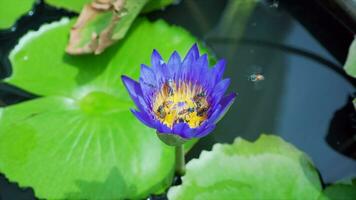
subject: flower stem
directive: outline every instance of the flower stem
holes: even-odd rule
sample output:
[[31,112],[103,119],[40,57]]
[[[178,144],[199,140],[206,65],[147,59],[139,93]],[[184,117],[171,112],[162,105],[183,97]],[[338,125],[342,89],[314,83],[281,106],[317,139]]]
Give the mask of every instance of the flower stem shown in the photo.
[[176,156],[176,161],[175,166],[176,164],[175,168],[176,172],[177,175],[182,176],[185,174],[185,164],[184,151],[184,147],[182,143],[181,145],[179,145],[175,147],[176,149],[175,148]]

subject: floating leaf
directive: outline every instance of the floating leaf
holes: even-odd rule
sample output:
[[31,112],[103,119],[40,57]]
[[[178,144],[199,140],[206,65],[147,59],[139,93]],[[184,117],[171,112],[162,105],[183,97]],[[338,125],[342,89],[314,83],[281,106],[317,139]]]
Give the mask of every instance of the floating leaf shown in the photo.
[[[151,135],[152,131],[142,127],[127,109],[127,105],[123,104],[119,99],[100,92],[91,93],[80,102],[67,98],[59,97],[45,97],[14,106],[9,107],[4,109],[0,130],[0,170],[12,180],[18,181],[23,186],[30,186],[34,188],[37,197],[52,199],[94,199],[103,198],[108,199],[117,198],[121,199],[143,197],[163,187],[167,187],[170,183],[172,166],[174,162],[172,152]],[[94,106],[100,101],[105,101],[104,106]]]
[[318,175],[311,162],[304,154],[278,137],[262,135],[256,142],[250,143],[238,137],[232,145],[215,144],[211,152],[202,152],[199,159],[195,159],[189,162],[186,167],[186,174],[182,179],[183,181],[182,185],[171,188],[168,193],[168,198],[172,200],[177,199],[181,200],[190,199],[204,200],[215,199],[301,199],[314,200],[318,198],[321,191],[321,187]]
[[132,23],[148,0],[134,0],[136,1],[120,0],[108,1],[105,3],[99,3],[94,0],[93,2],[85,5],[76,23],[72,28],[68,45],[66,49],[67,53],[75,55],[76,54],[85,54],[92,53],[99,54],[114,43],[123,38],[130,27]]
[[80,7],[82,7],[80,15],[77,21],[71,31],[69,43],[66,49],[67,53],[74,55],[81,54],[88,54],[90,53],[99,54],[105,50],[105,49],[124,37],[126,33],[129,29],[132,23],[144,7],[145,5],[148,6],[147,11],[161,7],[170,3],[169,0],[160,1],[146,0],[109,0],[105,1],[101,0],[92,0],[91,2],[80,0],[82,1],[73,1],[73,3],[66,1],[54,1],[50,0],[51,3],[55,2],[62,6],[69,7],[76,11]]
[[33,3],[34,5],[35,0],[29,0],[17,1],[1,0],[0,3],[0,9],[1,7],[0,16],[0,29],[3,29],[8,28],[13,25],[18,18],[23,15],[27,12],[31,10]]
[[119,77],[123,74],[138,78],[141,63],[148,64],[152,50],[156,47],[166,59],[174,49],[184,54],[195,40],[190,34],[178,27],[171,27],[161,20],[153,23],[141,19],[136,21],[127,37],[119,44],[109,48],[103,55],[74,57],[64,54],[68,33],[73,22],[63,18],[60,22],[42,26],[39,31],[29,33],[21,39],[18,45],[11,53],[10,59],[13,66],[13,73],[7,82],[43,97],[4,108],[0,113],[0,169],[10,180],[18,182],[22,186],[32,186],[37,197],[49,199],[138,199],[167,188],[172,178],[174,169],[174,150],[160,142],[153,130],[147,128],[134,118],[128,109],[133,107]]
[[344,68],[346,71],[346,73],[355,78],[356,78],[356,39],[354,39],[350,46],[346,62],[345,63]]
[[356,180],[355,178],[352,182],[348,183],[337,183],[327,187],[323,192],[323,195],[318,199],[321,200],[355,200],[356,198]]

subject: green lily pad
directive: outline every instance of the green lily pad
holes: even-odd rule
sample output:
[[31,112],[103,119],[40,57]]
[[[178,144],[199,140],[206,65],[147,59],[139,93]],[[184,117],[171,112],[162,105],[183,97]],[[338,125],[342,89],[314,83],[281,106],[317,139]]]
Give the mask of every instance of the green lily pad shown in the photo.
[[355,200],[356,198],[356,179],[352,180],[354,181],[348,183],[344,182],[334,184],[327,187],[323,192],[323,193],[319,199],[320,200]]
[[0,3],[0,8],[2,8],[0,14],[0,29],[3,29],[11,27],[15,22],[16,20],[27,12],[31,10],[32,7],[35,2],[35,0],[24,0],[20,2],[19,1],[15,1],[1,0]]
[[116,198],[120,199],[144,197],[149,194],[169,185],[174,161],[172,151],[164,146],[153,136],[151,130],[142,126],[125,107],[118,98],[97,92],[98,93],[90,93],[88,97],[95,101],[104,100],[108,105],[107,110],[96,107],[91,110],[87,110],[80,105],[87,103],[87,98],[78,103],[69,98],[57,97],[45,97],[3,109],[0,130],[0,170],[6,174],[10,179],[19,182],[21,186],[30,186],[34,188],[37,197],[49,199],[96,199],[100,198],[111,199]]
[[311,162],[302,152],[278,137],[262,135],[256,142],[251,143],[238,137],[232,145],[222,144],[215,144],[211,152],[202,152],[199,159],[195,159],[189,162],[186,167],[186,175],[182,178],[183,182],[182,185],[171,188],[168,193],[168,198],[172,200],[200,199],[204,200],[215,199],[300,199],[314,200],[318,198],[321,192],[321,186],[318,175]]
[[346,62],[345,61],[344,69],[345,69],[347,74],[355,78],[356,78],[356,40],[355,38],[350,46]]
[[0,111],[0,170],[12,181],[18,182],[22,186],[34,187],[36,197],[50,199],[132,199],[143,198],[150,194],[162,191],[169,186],[174,172],[174,149],[162,143],[157,137],[155,131],[144,126],[130,113],[129,108],[134,107],[120,79],[122,74],[138,78],[141,63],[149,64],[151,52],[156,47],[166,59],[174,49],[185,54],[195,40],[190,34],[180,28],[167,25],[163,20],[152,23],[142,19],[136,21],[125,39],[119,44],[115,45],[99,56],[69,56],[64,53],[69,31],[74,21],[64,19],[58,22],[42,26],[39,31],[29,33],[21,39],[19,43],[11,53],[10,58],[13,68],[13,74],[5,81],[42,97],[5,108]]
[[69,10],[74,11],[79,13],[82,9],[85,4],[93,1],[91,0],[45,0],[46,3],[53,6],[60,8],[63,8]]

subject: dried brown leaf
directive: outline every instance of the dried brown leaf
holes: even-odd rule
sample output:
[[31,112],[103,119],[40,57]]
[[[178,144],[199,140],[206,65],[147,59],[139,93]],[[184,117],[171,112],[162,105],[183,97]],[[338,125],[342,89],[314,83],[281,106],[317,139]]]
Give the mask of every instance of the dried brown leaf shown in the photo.
[[[92,53],[99,54],[106,48],[115,42],[112,38],[114,28],[120,20],[120,14],[124,8],[125,0],[96,0],[91,3],[85,5],[76,23],[72,28],[70,34],[70,38],[69,43],[66,49],[66,52],[73,55],[84,54]],[[93,31],[91,34],[90,41],[84,41],[83,45],[83,32],[87,27],[91,21],[96,20],[94,19],[101,15],[108,12],[112,12],[112,17],[109,24],[103,29],[97,32]]]

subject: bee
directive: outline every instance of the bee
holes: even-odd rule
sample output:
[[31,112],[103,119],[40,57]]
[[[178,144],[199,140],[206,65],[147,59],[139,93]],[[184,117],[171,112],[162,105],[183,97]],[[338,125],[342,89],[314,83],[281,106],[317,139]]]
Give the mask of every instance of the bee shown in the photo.
[[255,83],[265,80],[265,79],[262,67],[260,66],[252,66],[248,68],[247,75],[247,79],[250,81]]
[[265,79],[266,81],[266,76],[265,76],[263,68],[261,66],[257,66],[253,65],[253,66],[248,67],[246,73],[246,78],[249,83],[250,81],[250,85],[254,90],[258,90],[263,89],[264,83]]
[[256,73],[252,73],[254,74],[251,74],[248,78],[249,81],[253,82],[257,82],[265,80],[265,78],[262,74]]
[[199,109],[206,107],[208,107],[208,103],[207,103],[206,99],[203,98],[198,96],[195,96],[193,99],[193,101],[196,107],[196,110],[198,113]]
[[197,107],[201,107],[201,101],[205,101],[202,99],[207,95],[203,92],[196,94],[193,98],[193,100]]
[[199,116],[203,116],[208,110],[208,108],[206,107],[204,107],[197,110],[197,115]]
[[190,113],[191,113],[195,111],[195,109],[191,107],[186,110]]
[[163,104],[159,106],[156,112],[157,112],[157,113],[160,119],[161,117],[161,119],[165,118],[166,114],[165,110],[164,109],[164,104]]

